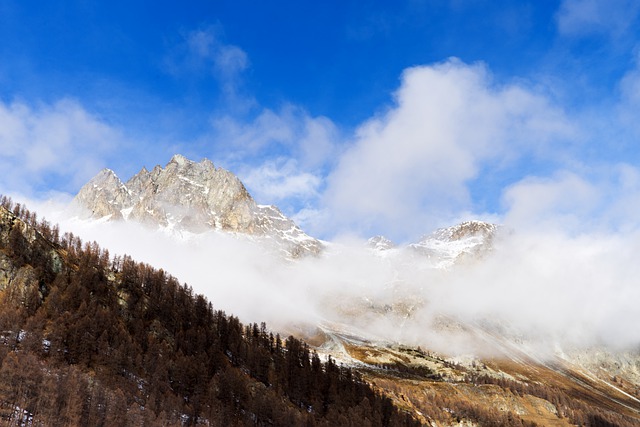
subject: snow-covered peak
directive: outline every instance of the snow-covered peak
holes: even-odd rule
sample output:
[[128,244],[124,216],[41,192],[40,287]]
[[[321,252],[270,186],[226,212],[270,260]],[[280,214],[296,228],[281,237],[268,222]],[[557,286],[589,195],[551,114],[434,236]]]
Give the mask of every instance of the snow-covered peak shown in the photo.
[[477,258],[492,248],[492,242],[500,227],[497,225],[480,221],[467,221],[450,227],[439,229],[432,233],[423,237],[417,242],[404,246],[398,246],[384,236],[377,236],[370,238],[367,242],[367,247],[374,251],[377,255],[384,258],[407,257],[416,261],[426,268],[443,268],[447,269],[464,260],[469,260]]

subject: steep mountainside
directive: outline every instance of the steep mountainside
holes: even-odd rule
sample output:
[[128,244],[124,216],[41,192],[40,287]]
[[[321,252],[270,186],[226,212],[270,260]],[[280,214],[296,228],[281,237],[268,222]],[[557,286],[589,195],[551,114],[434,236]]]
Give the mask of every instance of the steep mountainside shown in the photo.
[[640,383],[636,380],[640,367],[640,357],[636,354],[603,354],[592,349],[581,353],[582,361],[569,356],[538,358],[503,337],[493,335],[490,331],[476,331],[475,336],[481,335],[493,349],[494,356],[488,358],[449,356],[426,349],[394,343],[367,340],[347,325],[328,325],[324,324],[317,335],[305,338],[346,365],[353,366],[368,380],[394,400],[398,406],[414,412],[423,423],[434,426],[516,426],[529,425],[554,426],[640,426]]
[[133,221],[170,230],[187,231],[197,233],[214,230],[238,233],[274,243],[276,247],[293,257],[319,253],[323,245],[319,241],[307,235],[291,220],[285,216],[274,206],[257,205],[240,180],[229,171],[215,167],[211,161],[205,159],[198,163],[176,154],[164,168],[157,166],[150,171],[144,168],[124,184],[113,171],[106,169],[100,172],[81,189],[73,201],[73,205],[82,209],[87,216],[96,219],[122,220]]
[[365,383],[359,374],[328,359],[324,362],[302,342],[292,337],[284,340],[268,331],[265,324],[244,326],[234,317],[213,309],[207,300],[162,271],[135,262],[129,257],[111,257],[95,243],[86,245],[70,234],[61,235],[46,222],[37,222],[35,215],[3,197],[0,208],[0,426],[315,426],[358,425],[367,426],[419,426],[410,414],[398,410],[391,401]]

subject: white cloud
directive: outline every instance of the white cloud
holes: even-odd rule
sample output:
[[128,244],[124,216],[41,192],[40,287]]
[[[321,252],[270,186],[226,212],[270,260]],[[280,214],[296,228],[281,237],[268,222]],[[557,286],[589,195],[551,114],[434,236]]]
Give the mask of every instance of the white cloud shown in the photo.
[[640,107],[640,49],[636,48],[634,62],[634,66],[629,69],[620,80],[618,86],[619,100],[614,110],[617,115],[613,118],[617,123],[614,122],[616,127],[624,133],[629,132],[631,135],[631,144],[635,146],[637,139],[640,134],[640,125],[637,120],[638,110]]
[[321,183],[321,178],[311,173],[301,171],[296,161],[292,159],[278,159],[273,161],[269,161],[257,167],[253,167],[239,172],[245,185],[252,190],[251,192],[254,198],[260,202],[272,204],[277,204],[287,199],[294,198],[301,201],[309,200],[318,196],[318,190]]
[[303,108],[288,104],[277,110],[264,108],[251,120],[243,120],[227,115],[214,117],[212,121],[216,140],[227,149],[230,155],[243,158],[268,156],[270,151],[276,152],[276,156],[280,157],[285,154],[294,159],[304,168],[313,169],[324,166],[332,161],[337,148],[338,138],[338,130],[331,120],[323,116],[315,117],[310,116]]
[[239,47],[231,45],[221,45],[218,49],[214,57],[214,63],[216,68],[226,76],[239,74],[239,73],[247,68],[249,63],[247,54]]
[[249,66],[249,57],[240,47],[225,43],[221,27],[214,25],[185,33],[182,40],[176,45],[166,58],[167,70],[177,77],[183,77],[189,73],[197,75],[209,70],[218,79],[223,96],[223,106],[211,114],[211,131],[199,138],[199,144],[211,148],[205,155],[238,174],[253,196],[262,203],[276,204],[287,213],[293,214],[314,204],[319,194],[323,176],[335,160],[339,139],[339,130],[330,119],[322,116],[314,117],[298,105],[286,104],[276,109],[261,107],[256,100],[241,91],[241,75]]
[[507,212],[505,216],[505,223],[509,226],[518,229],[563,230],[571,230],[582,229],[585,224],[580,224],[582,219],[589,216],[598,203],[598,190],[589,182],[574,173],[562,172],[551,178],[526,178],[511,186],[504,191],[504,202],[507,206]]
[[238,46],[226,43],[221,25],[212,25],[205,27],[183,32],[180,39],[168,50],[163,62],[164,70],[175,77],[182,79],[203,79],[212,78],[219,86],[220,94],[225,103],[224,109],[243,112],[255,107],[256,102],[254,98],[242,90],[243,84],[242,74],[250,65],[249,57],[246,52]]
[[552,231],[537,229],[523,232],[516,232],[498,241],[494,252],[482,262],[467,270],[461,270],[451,278],[447,286],[436,290],[444,310],[470,321],[474,319],[494,319],[534,340],[541,340],[552,344],[555,340],[567,346],[574,344],[584,345],[605,344],[635,347],[640,340],[640,334],[624,325],[632,324],[640,313],[636,298],[640,295],[634,279],[638,273],[637,263],[633,259],[638,249],[638,233],[624,235],[614,234],[586,233],[576,236],[569,236],[557,230]]
[[636,0],[563,0],[557,13],[556,17],[559,33],[566,35],[574,35],[579,36],[593,34],[610,34],[616,36],[620,35],[629,29],[637,17],[640,10],[640,3]]
[[[369,228],[388,229],[403,237],[428,230],[437,222],[447,221],[458,212],[470,208],[469,182],[478,176],[480,170],[525,155],[546,155],[551,143],[570,135],[573,131],[562,111],[544,96],[522,85],[495,86],[483,64],[468,65],[454,59],[435,65],[411,68],[404,72],[400,89],[395,93],[395,105],[383,114],[368,121],[358,129],[352,145],[339,160],[336,168],[330,175],[324,200],[335,222],[329,225],[368,232]],[[563,151],[560,146],[554,146],[554,157]]]
[[69,99],[63,99],[51,105],[41,104],[34,107],[18,101],[8,104],[0,103],[0,166],[3,172],[4,191],[16,191],[31,193],[46,181],[56,180],[55,186],[48,182],[48,189],[74,191],[104,165],[106,154],[116,150],[121,140],[119,132],[93,115],[89,113],[77,102]]
[[[283,331],[321,324],[334,324],[365,337],[417,345],[451,354],[471,351],[469,336],[451,337],[445,329],[435,327],[441,315],[473,326],[491,324],[551,351],[557,342],[567,349],[573,345],[588,346],[602,343],[635,347],[640,340],[640,330],[624,326],[634,324],[640,314],[638,280],[640,265],[634,260],[640,247],[638,232],[606,235],[591,232],[574,237],[557,231],[528,230],[505,234],[494,242],[494,250],[481,259],[450,270],[434,270],[426,267],[430,261],[411,252],[397,252],[381,257],[366,249],[361,241],[331,245],[323,256],[287,262],[241,236],[211,233],[180,239],[130,223],[92,223],[65,218],[53,205],[37,207],[38,215],[62,222],[62,231],[69,230],[87,240],[96,240],[112,254],[126,253],[175,275],[209,298],[215,307],[237,315],[245,322],[267,321],[269,326]],[[580,187],[570,175],[562,179],[567,187]]]
[[291,145],[294,141],[296,123],[291,114],[286,109],[279,114],[269,109],[263,109],[252,121],[246,122],[231,116],[214,117],[212,121],[216,137],[221,143],[225,143],[237,157],[239,151],[241,156],[262,151],[270,145]]
[[246,122],[230,116],[218,117],[213,119],[215,148],[214,158],[221,158],[236,171],[251,193],[260,203],[275,204],[292,216],[304,208],[310,212],[317,207],[318,199],[324,185],[324,176],[327,170],[333,166],[338,151],[339,133],[332,121],[325,117],[312,117],[303,109],[290,105],[285,105],[279,110],[264,109],[252,120]]
[[209,28],[196,30],[188,33],[185,37],[190,59],[200,66],[205,65],[212,66],[214,70],[220,73],[227,78],[233,78],[246,69],[249,64],[248,56],[242,49],[237,46],[222,42],[220,38],[220,30],[216,27],[207,27]]
[[620,82],[620,88],[623,102],[630,104],[635,106],[640,105],[640,70],[636,65],[636,67],[628,71],[623,77]]
[[640,225],[636,213],[640,208],[640,171],[637,167],[622,163],[621,164],[585,167],[581,172],[559,171],[550,177],[527,177],[505,189],[503,195],[503,203],[505,208],[504,223],[512,229],[571,235],[591,234],[604,236],[620,233],[632,233],[640,230]]
[[225,79],[232,80],[236,79],[249,65],[248,55],[240,47],[223,42],[222,31],[219,26],[210,26],[208,27],[194,30],[184,33],[181,40],[174,46],[165,59],[165,65],[170,73],[178,76],[186,72],[196,72],[207,71]]

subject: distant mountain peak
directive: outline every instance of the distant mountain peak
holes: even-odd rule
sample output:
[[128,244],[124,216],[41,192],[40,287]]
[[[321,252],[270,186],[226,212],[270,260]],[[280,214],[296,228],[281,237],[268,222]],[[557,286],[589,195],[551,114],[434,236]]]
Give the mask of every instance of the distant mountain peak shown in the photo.
[[493,240],[498,231],[500,226],[482,221],[473,220],[471,221],[466,221],[450,227],[438,229],[430,235],[424,237],[416,243],[409,245],[410,248],[428,257],[435,261],[438,267],[443,267],[447,268],[462,261],[476,258],[491,249]]
[[196,162],[176,153],[163,169],[159,164],[149,171],[144,167],[124,184],[113,171],[106,169],[101,171],[81,189],[72,203],[86,210],[92,219],[105,218],[112,220],[130,220],[171,230],[184,230],[197,233],[213,230],[233,232],[260,237],[270,237],[288,254],[298,256],[308,253],[318,253],[321,247],[320,242],[306,235],[293,221],[286,217],[276,207],[258,206],[241,181],[233,173],[221,168],[216,168],[208,158]]
[[396,247],[396,244],[392,241],[384,236],[378,235],[371,238],[367,240],[367,246],[373,249],[380,250],[388,250]]

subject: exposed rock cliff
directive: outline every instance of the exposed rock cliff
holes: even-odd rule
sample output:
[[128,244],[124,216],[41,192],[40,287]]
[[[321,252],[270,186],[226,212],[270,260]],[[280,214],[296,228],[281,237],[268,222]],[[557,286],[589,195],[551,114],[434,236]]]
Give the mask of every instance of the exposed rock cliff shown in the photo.
[[294,257],[310,254],[317,254],[321,249],[321,243],[307,235],[291,220],[282,214],[275,206],[258,206],[241,181],[233,173],[221,168],[217,168],[207,158],[198,163],[176,154],[165,167],[157,166],[150,171],[144,168],[124,184],[113,171],[106,169],[100,172],[82,188],[75,198],[73,203],[85,210],[85,214],[94,219],[105,218],[111,220],[129,220],[173,230],[182,230],[197,233],[213,230],[219,230],[246,234],[271,241],[288,254]]

